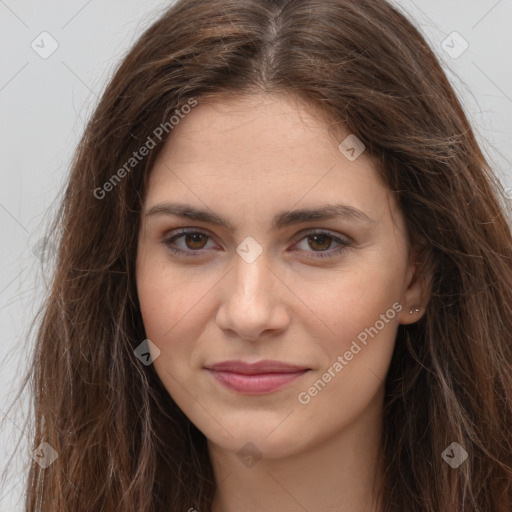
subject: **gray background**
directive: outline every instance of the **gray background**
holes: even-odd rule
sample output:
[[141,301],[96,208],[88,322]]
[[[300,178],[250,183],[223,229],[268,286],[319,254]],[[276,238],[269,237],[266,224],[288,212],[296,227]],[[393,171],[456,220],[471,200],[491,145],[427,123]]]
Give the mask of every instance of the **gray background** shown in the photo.
[[[1,160],[0,215],[1,236],[0,253],[0,417],[4,416],[17,390],[28,359],[30,339],[28,329],[40,302],[45,285],[40,260],[32,249],[44,235],[45,223],[55,207],[57,195],[64,184],[71,157],[85,124],[115,65],[139,35],[170,2],[125,0],[78,0],[56,1],[0,0],[0,156]],[[449,78],[463,103],[486,155],[497,173],[508,186],[512,186],[512,79],[511,60],[512,38],[512,0],[438,0],[418,1],[404,0],[394,2],[409,13],[441,58]],[[0,512],[21,510],[25,466],[32,449],[23,435],[22,440],[5,479],[0,481]],[[0,472],[4,469],[24,426],[24,417],[29,397],[25,394],[8,415],[0,436]],[[45,60],[31,47],[32,41],[42,46],[40,34],[46,30],[60,46]],[[443,49],[443,41],[457,49],[459,44],[450,35],[457,31],[470,46],[458,59],[451,56]],[[44,49],[50,49],[50,39],[45,39]]]

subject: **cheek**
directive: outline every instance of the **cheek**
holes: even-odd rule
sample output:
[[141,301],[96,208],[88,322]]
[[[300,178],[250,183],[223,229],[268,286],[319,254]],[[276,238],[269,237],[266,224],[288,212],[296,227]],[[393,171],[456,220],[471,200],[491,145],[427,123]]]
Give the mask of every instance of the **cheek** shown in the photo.
[[393,343],[398,323],[398,313],[401,308],[399,302],[402,298],[403,286],[403,272],[401,255],[395,253],[396,259],[386,261],[382,258],[369,259],[356,267],[326,276],[323,287],[319,281],[315,284],[316,291],[312,294],[310,286],[298,292],[305,298],[310,309],[314,311],[323,324],[329,327],[330,335],[322,339],[323,347],[331,356],[349,348],[353,340],[359,336],[364,342],[364,333],[370,329],[375,336],[375,331],[371,328],[376,327],[382,340],[386,339]]
[[209,295],[213,290],[218,279],[212,272],[209,277],[198,268],[197,273],[188,271],[186,277],[176,269],[160,258],[154,257],[141,257],[137,266],[137,288],[141,313],[147,338],[157,345],[161,352],[162,357],[155,359],[155,365],[157,369],[165,363],[166,367],[180,366],[176,363],[178,359],[190,358],[203,329],[205,319],[213,313],[207,311],[209,303]]
[[142,316],[148,337],[153,336],[157,339],[163,340],[167,332],[172,333],[175,324],[185,317],[188,310],[192,309],[192,303],[199,300],[201,291],[191,279],[185,280],[155,249],[147,249],[143,247],[139,252],[137,260],[136,276],[137,290]]
[[303,413],[315,424],[330,425],[329,432],[342,428],[363,412],[377,397],[384,383],[394,348],[398,324],[398,314],[402,307],[400,303],[401,282],[394,268],[388,268],[389,272],[378,266],[348,274],[331,283],[329,290],[316,305],[324,323],[330,326],[332,332],[328,337],[316,338],[323,349],[322,366],[304,385],[298,398]]

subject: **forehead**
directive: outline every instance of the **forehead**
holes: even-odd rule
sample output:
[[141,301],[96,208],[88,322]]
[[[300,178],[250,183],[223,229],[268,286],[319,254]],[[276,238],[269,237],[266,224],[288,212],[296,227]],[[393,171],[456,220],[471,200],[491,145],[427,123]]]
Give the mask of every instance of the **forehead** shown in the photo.
[[[241,158],[247,163],[257,158],[263,170],[267,169],[264,164],[277,160],[282,161],[296,161],[302,158],[315,146],[323,153],[329,145],[332,152],[337,150],[336,139],[329,134],[326,121],[319,116],[309,104],[301,102],[294,96],[274,95],[250,95],[241,97],[220,96],[201,103],[182,119],[174,129],[166,143],[166,153],[172,152],[175,158],[185,162],[195,158],[212,160]],[[341,133],[338,138],[345,137],[349,133]],[[190,147],[194,147],[194,153],[189,152]],[[338,130],[343,132],[343,127]]]
[[[256,175],[267,174],[279,179],[278,174],[288,173],[288,178],[297,176],[298,172],[313,175],[323,174],[335,165],[341,172],[353,168],[359,171],[374,170],[371,161],[364,153],[352,163],[341,153],[338,146],[350,133],[340,125],[335,136],[329,129],[327,123],[312,106],[301,101],[294,96],[269,94],[231,97],[223,95],[202,102],[181,119],[170,134],[152,172],[164,171],[171,163],[173,168],[186,167],[192,172],[217,172],[220,177],[224,169],[227,177],[254,178],[250,171],[256,171]],[[236,176],[232,172],[232,166],[236,168]]]
[[200,103],[174,127],[151,173],[146,204],[152,206],[159,202],[187,199],[197,207],[208,206],[229,216],[229,210],[243,209],[245,214],[260,214],[264,210],[280,211],[329,204],[346,204],[364,211],[372,218],[381,217],[389,201],[388,192],[381,181],[373,161],[363,153],[355,160],[350,160],[337,146],[351,134],[342,129],[335,135],[325,120],[308,105],[291,96],[266,95],[262,96],[231,97],[223,96]]

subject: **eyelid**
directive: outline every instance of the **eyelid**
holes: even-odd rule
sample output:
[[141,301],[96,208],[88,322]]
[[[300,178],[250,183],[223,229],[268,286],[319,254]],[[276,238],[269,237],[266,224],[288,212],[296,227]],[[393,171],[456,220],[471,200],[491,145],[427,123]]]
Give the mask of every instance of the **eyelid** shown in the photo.
[[[295,235],[296,242],[293,243],[293,247],[310,236],[319,235],[324,235],[330,238],[339,245],[335,249],[331,249],[324,251],[313,251],[299,250],[299,252],[316,255],[317,256],[307,256],[307,258],[314,260],[325,258],[334,258],[350,248],[354,245],[355,241],[346,235],[326,229],[318,228],[309,228],[301,231]],[[171,252],[186,257],[198,257],[206,251],[202,249],[194,250],[186,250],[177,248],[172,246],[172,242],[188,234],[201,234],[212,240],[214,237],[206,229],[191,227],[189,228],[180,228],[176,230],[172,230],[170,235],[166,234],[161,241]]]
[[338,247],[324,251],[314,251],[300,250],[298,251],[307,254],[306,258],[312,260],[331,259],[341,255],[354,246],[354,241],[348,236],[336,233],[329,230],[318,228],[309,228],[311,229],[304,230],[297,234],[298,240],[293,246],[293,247],[309,237],[316,235],[324,235],[331,239],[338,244]]
[[341,242],[348,244],[352,244],[356,242],[352,238],[345,234],[334,231],[329,229],[319,228],[307,228],[300,231],[295,236],[300,242],[304,237],[317,234],[326,235]]

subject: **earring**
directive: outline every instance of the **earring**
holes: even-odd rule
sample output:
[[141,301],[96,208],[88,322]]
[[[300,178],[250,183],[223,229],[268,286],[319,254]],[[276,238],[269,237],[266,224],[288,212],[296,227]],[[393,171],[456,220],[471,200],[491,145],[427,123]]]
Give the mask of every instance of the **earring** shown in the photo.
[[410,314],[413,315],[411,314],[416,314],[420,313],[421,309],[422,308],[416,307],[412,307],[410,310]]

